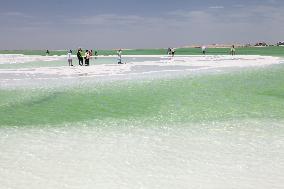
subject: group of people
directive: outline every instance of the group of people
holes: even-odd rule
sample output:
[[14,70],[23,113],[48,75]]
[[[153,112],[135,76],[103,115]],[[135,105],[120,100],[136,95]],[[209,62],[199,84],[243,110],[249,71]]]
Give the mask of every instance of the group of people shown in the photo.
[[168,48],[167,50],[167,54],[173,57],[174,57],[175,53],[175,48]]
[[[90,64],[90,59],[92,58],[93,54],[93,50],[86,50],[84,54],[83,50],[80,47],[77,52],[77,56],[79,63],[80,66],[89,66]],[[69,66],[75,66],[73,65],[72,50],[69,50],[67,54],[67,59]],[[48,50],[46,50],[46,56],[49,56],[50,55],[50,51]],[[94,55],[97,56],[97,52],[96,50]]]
[[[79,63],[80,66],[89,66],[90,64],[90,59],[92,58],[93,54],[93,50],[86,50],[84,53],[83,50],[80,48],[79,48],[76,55],[77,55],[77,56]],[[73,66],[72,51],[71,49],[67,54],[67,58],[69,66]],[[94,55],[97,56],[97,52],[96,50]]]
[[[89,66],[90,64],[90,59],[92,58],[93,54],[93,50],[86,50],[84,54],[83,50],[80,47],[77,52],[77,56],[79,63],[80,66]],[[95,56],[97,56],[97,52],[95,52]]]
[[[84,53],[83,51],[80,47],[77,52],[77,56],[79,63],[80,66],[89,66],[90,64],[90,59],[92,58],[93,54],[93,50],[86,50]],[[69,66],[73,66],[72,57],[72,50],[70,50],[67,54],[67,61],[68,59]],[[118,64],[124,64],[122,61],[122,49],[118,49],[120,50],[117,50],[118,62]],[[175,49],[173,48],[168,48],[167,53],[169,55],[173,57],[174,57],[175,53]],[[234,45],[233,44],[230,50],[230,53],[233,57],[236,53],[236,50]],[[203,56],[204,54],[205,56],[207,48],[206,46],[202,46],[201,48]],[[49,55],[49,51],[47,50],[46,54]],[[94,55],[97,56],[97,52],[96,50]]]
[[[80,48],[79,48],[76,55],[79,62],[80,67],[81,66],[88,66],[90,65],[90,61],[93,56],[97,56],[97,51],[94,52],[94,54],[93,54],[93,50],[86,50],[85,52]],[[69,50],[67,54],[67,59],[69,66],[74,66],[73,63],[72,54],[72,50]],[[118,49],[120,50],[117,50],[118,60],[118,64],[125,64],[122,61],[122,49]]]

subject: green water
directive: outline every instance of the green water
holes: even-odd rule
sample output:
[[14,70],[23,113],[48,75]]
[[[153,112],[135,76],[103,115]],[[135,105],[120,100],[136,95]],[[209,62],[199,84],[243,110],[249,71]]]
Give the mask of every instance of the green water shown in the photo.
[[[236,53],[240,55],[256,55],[277,56],[284,56],[284,47],[278,47],[274,46],[276,47],[250,47],[238,48],[236,49]],[[168,49],[134,49],[132,50],[124,50],[123,53],[125,55],[165,55],[167,50]],[[1,49],[0,54],[15,54],[36,55],[45,55],[46,50],[2,50]],[[200,48],[177,48],[176,50],[176,54],[179,55],[199,55],[202,53],[201,52]],[[229,54],[230,50],[230,48],[208,48],[207,50],[207,54],[210,55],[225,55]],[[98,50],[98,55],[116,55],[116,51],[114,50]],[[50,55],[66,55],[67,51],[54,51],[50,50]],[[76,53],[76,50],[72,51]]]
[[0,69],[12,69],[27,68],[31,68],[48,67],[57,67],[67,65],[66,63],[67,62],[62,60],[60,61],[52,61],[52,63],[48,61],[38,61],[23,63],[4,64],[0,64]]
[[118,124],[125,122],[139,123],[143,125],[152,124],[166,124],[201,123],[205,122],[247,120],[253,119],[284,120],[284,66],[279,65],[268,68],[263,68],[208,75],[190,76],[174,79],[135,81],[116,81],[98,84],[98,83],[80,86],[73,86],[62,88],[51,88],[1,89],[0,94],[0,126],[27,126],[58,125],[74,123],[82,123],[90,121],[95,124],[101,122],[109,123],[114,122]]
[[[63,58],[59,58],[59,60],[53,61],[34,61],[22,63],[2,64],[0,64],[0,69],[7,69],[32,68],[51,67],[57,67],[66,66],[69,64],[68,63],[65,57]],[[117,58],[115,57],[97,57],[99,58],[95,58],[91,59],[90,64],[91,65],[111,64],[116,64],[117,62]],[[161,58],[156,58],[150,57],[152,58],[142,57],[123,57],[123,62],[128,63],[135,62],[154,61],[159,61],[160,59]],[[77,58],[73,58],[73,64],[76,66],[80,65],[79,64]]]

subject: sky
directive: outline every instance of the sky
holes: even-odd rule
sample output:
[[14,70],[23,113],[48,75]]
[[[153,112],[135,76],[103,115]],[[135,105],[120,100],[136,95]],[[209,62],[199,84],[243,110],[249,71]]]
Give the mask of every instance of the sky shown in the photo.
[[74,49],[79,47],[86,48],[101,49],[134,48],[156,48],[181,47],[196,44],[200,45],[217,44],[243,44],[260,42],[275,43],[279,41],[284,41],[284,0],[278,0],[174,0],[54,0],[1,0],[0,13],[0,49]]

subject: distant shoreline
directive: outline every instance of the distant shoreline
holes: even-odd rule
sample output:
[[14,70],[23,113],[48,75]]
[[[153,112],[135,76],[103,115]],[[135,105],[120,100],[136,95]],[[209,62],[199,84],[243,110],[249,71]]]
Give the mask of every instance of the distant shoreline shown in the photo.
[[[256,55],[275,56],[279,56],[284,57],[284,46],[280,46],[256,47],[248,47],[240,46],[236,45],[237,51],[236,51],[238,55]],[[165,47],[160,49],[123,49],[123,55],[166,55],[167,50]],[[33,55],[37,55],[46,56],[46,49],[44,50],[0,50],[0,54],[14,54]],[[225,55],[229,54],[230,46],[207,46],[206,54],[211,55]],[[199,46],[191,47],[176,48],[176,55],[201,55],[201,50]],[[103,50],[93,49],[93,51],[97,51],[99,55],[103,56],[116,55],[116,50]],[[50,52],[50,56],[56,55],[60,56],[65,54],[66,56],[67,50],[53,50],[49,49]],[[73,55],[77,54],[76,53],[76,49],[73,49]]]

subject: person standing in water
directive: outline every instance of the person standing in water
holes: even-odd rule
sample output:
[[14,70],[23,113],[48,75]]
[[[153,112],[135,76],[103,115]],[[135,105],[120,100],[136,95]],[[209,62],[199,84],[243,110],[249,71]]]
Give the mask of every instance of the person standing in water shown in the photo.
[[83,66],[83,61],[82,50],[80,47],[77,52],[77,56],[79,63],[80,66]]
[[85,66],[89,66],[90,54],[91,53],[87,50],[86,49],[85,58]]
[[50,53],[49,50],[46,50],[46,56],[49,56]]
[[69,64],[69,66],[73,66],[72,61],[72,50],[70,50],[67,55],[67,59]]
[[232,45],[230,52],[233,57],[236,53],[235,47],[236,46]]
[[93,55],[93,50],[91,50],[89,51],[90,61],[92,61]]
[[172,57],[174,57],[175,53],[175,48],[172,48],[171,51]]
[[117,52],[118,58],[118,64],[123,64],[122,61],[122,50],[120,48]]
[[203,45],[202,48],[202,54],[205,55],[206,53],[206,46]]
[[171,50],[172,52],[171,48],[168,48],[167,51],[167,55],[171,55]]

